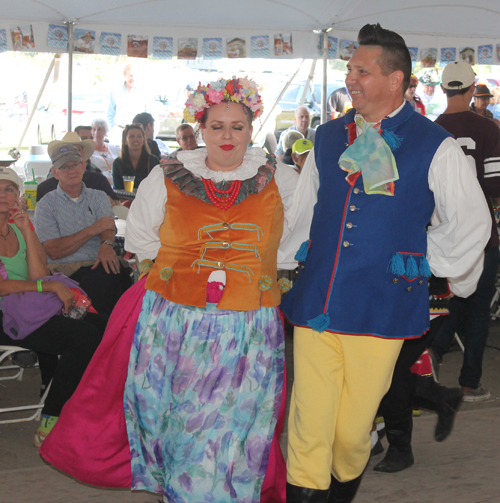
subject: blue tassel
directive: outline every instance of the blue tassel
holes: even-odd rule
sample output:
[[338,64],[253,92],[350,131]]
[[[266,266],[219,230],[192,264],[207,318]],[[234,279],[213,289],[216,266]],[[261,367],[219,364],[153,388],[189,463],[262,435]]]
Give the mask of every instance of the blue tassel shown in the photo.
[[390,131],[385,130],[382,132],[382,136],[385,141],[392,151],[396,150],[397,149],[401,146],[403,139],[403,138]]
[[425,277],[429,277],[432,275],[429,264],[425,256],[423,256],[420,260],[419,271],[421,276]]
[[308,326],[317,332],[323,332],[329,327],[330,323],[330,318],[328,314],[322,314],[308,321]]
[[310,240],[305,240],[301,245],[295,256],[295,260],[299,262],[305,262],[308,252],[309,248]]
[[413,256],[411,254],[407,260],[406,268],[406,272],[405,276],[409,279],[413,279],[418,277],[419,275],[419,271],[415,260]]
[[402,256],[399,252],[395,252],[388,266],[387,271],[391,273],[392,274],[401,276],[405,275],[405,268],[404,261]]

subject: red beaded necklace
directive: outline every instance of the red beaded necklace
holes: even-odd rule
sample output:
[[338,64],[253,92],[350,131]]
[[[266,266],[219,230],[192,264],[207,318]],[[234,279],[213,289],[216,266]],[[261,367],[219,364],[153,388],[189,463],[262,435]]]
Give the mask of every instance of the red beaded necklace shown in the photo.
[[239,194],[241,187],[241,181],[237,180],[233,181],[227,190],[218,189],[212,180],[201,178],[207,195],[211,202],[217,207],[224,210],[229,209],[235,202]]

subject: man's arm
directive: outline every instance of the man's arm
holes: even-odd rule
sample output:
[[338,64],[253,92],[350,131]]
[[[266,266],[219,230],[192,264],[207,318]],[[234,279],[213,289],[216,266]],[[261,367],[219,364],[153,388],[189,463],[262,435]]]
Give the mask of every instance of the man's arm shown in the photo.
[[429,186],[435,197],[435,208],[428,231],[428,247],[427,256],[432,271],[436,276],[448,278],[452,292],[461,297],[467,297],[474,292],[483,268],[484,249],[491,235],[491,218],[485,197],[477,179],[475,168],[471,166],[458,143],[453,138],[446,138],[438,149],[429,168]]

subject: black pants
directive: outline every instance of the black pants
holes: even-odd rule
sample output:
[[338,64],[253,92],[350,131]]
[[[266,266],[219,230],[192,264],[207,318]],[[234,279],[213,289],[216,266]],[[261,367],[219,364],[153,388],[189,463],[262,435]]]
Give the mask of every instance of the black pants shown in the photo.
[[119,274],[107,273],[101,263],[97,268],[93,270],[91,266],[87,267],[83,267],[70,276],[73,280],[77,281],[82,289],[86,292],[91,301],[93,306],[99,314],[109,318],[114,307],[121,296],[132,284],[129,269],[121,267]]
[[379,414],[388,419],[396,422],[405,417],[411,412],[416,389],[419,376],[411,372],[410,368],[414,365],[424,351],[431,343],[443,320],[444,316],[440,316],[430,321],[430,330],[420,338],[406,340],[403,345],[399,356],[396,363],[390,389],[382,400],[379,409]]
[[4,333],[2,326],[3,315],[0,311],[0,344],[18,346],[44,354],[54,359],[59,355],[60,357],[55,368],[52,384],[42,412],[53,416],[59,416],[63,406],[76,389],[89,363],[103,336],[107,321],[105,317],[92,313],[88,313],[84,320],[73,320],[60,315],[54,316],[39,328],[22,340],[14,340]]

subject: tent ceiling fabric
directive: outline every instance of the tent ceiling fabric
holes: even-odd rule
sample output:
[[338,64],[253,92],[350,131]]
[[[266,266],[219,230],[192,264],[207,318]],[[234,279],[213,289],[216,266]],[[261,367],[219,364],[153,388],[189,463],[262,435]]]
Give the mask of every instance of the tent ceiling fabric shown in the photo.
[[403,35],[408,45],[418,47],[448,47],[477,46],[483,44],[500,44],[500,0],[494,0],[408,0],[300,0],[256,0],[242,4],[221,0],[197,0],[189,2],[182,0],[89,0],[83,2],[70,2],[66,0],[19,0],[8,2],[3,0],[0,21],[0,28],[8,30],[13,26],[31,24],[35,33],[36,50],[54,52],[46,46],[48,23],[62,24],[66,20],[74,21],[77,28],[140,35],[180,37],[240,37],[288,32],[293,33],[294,49],[293,57],[319,57],[317,36],[312,31],[334,27],[329,35],[353,40],[363,24],[376,22]]

